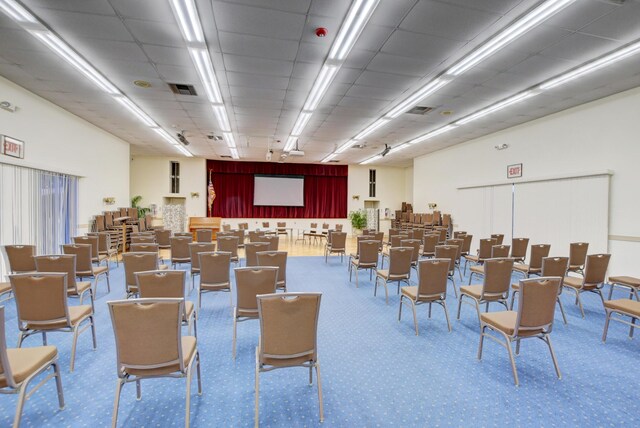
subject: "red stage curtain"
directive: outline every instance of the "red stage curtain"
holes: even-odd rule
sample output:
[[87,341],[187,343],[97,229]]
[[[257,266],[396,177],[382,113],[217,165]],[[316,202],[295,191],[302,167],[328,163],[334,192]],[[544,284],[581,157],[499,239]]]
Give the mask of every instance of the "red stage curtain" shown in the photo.
[[[256,162],[234,162],[207,160],[207,183],[210,170],[216,194],[212,216],[227,218],[345,218],[347,214],[347,189],[348,167],[340,165],[290,164]],[[304,191],[305,207],[253,206],[254,188],[254,174],[289,175],[304,175]]]

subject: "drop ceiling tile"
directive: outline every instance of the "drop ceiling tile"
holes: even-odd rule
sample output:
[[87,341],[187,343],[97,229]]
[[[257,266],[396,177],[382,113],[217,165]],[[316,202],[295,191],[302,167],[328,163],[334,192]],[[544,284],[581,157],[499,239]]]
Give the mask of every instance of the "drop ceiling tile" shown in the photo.
[[254,7],[231,3],[214,2],[213,7],[217,25],[219,30],[224,31],[297,41],[301,37],[306,18],[304,14],[298,14],[285,12],[259,7]]
[[[308,79],[302,79],[292,78],[287,89],[290,90],[296,91],[309,92],[314,84],[314,80]],[[332,84],[336,84],[335,80]]]
[[417,83],[418,79],[416,78],[403,75],[377,72],[365,70],[356,81],[357,84],[362,85],[374,86],[388,88],[398,91],[398,95],[403,91]]
[[592,23],[582,28],[580,32],[602,37],[609,38],[622,42],[627,43],[640,38],[640,3],[632,1],[619,6],[610,13],[598,19]]
[[226,74],[229,85],[234,86],[239,86],[253,88],[273,89],[284,90],[288,88],[290,79],[287,77],[283,77],[253,74],[248,73],[228,72]]
[[143,45],[143,49],[153,63],[161,64],[179,66],[191,65],[192,61],[188,52],[184,49],[170,47],[150,45]]
[[[322,64],[314,63],[296,62],[294,66],[293,71],[291,74],[292,77],[304,79],[311,79],[315,80],[317,76],[321,69]],[[344,66],[341,68],[345,68]]]
[[352,84],[356,81],[363,71],[359,69],[352,69],[344,67],[341,67],[333,81],[335,83],[347,83]]
[[461,42],[427,35],[404,31],[395,31],[382,48],[382,52],[419,59],[421,59],[435,65],[443,61],[463,45]]
[[296,60],[309,63],[317,63],[322,64],[326,58],[328,54],[330,46],[313,43],[300,43],[300,49],[298,50]]
[[234,96],[247,97],[251,97],[263,99],[280,100],[284,100],[286,92],[285,90],[276,90],[260,88],[252,88],[231,86],[230,89],[232,97]]
[[361,97],[381,100],[385,100],[389,101],[395,99],[397,95],[397,91],[393,89],[380,87],[359,85],[355,84],[349,90],[346,95],[350,97]]
[[172,65],[158,64],[157,69],[158,73],[162,76],[162,78],[168,82],[175,83],[189,83],[198,82],[199,78],[197,73],[194,67],[190,66],[176,66]]
[[521,37],[509,44],[509,49],[527,53],[537,53],[554,44],[560,42],[563,38],[572,34],[572,32],[566,29],[550,27],[539,26],[531,30]]
[[288,40],[282,40],[271,38],[254,36],[250,35],[225,32],[219,32],[219,40],[223,53],[272,59],[276,60],[279,59],[293,61],[296,57],[298,50],[299,42]]
[[370,20],[370,24],[396,27],[402,20],[412,9],[418,2],[418,0],[380,0]]
[[98,14],[113,15],[114,11],[109,2],[101,0],[57,0],[53,1],[47,0],[26,0],[22,2],[28,7],[32,9],[39,8],[46,8],[72,12],[78,12],[90,14]]
[[269,75],[276,76],[290,76],[293,70],[293,62],[278,60],[271,60],[263,58],[259,58],[233,55],[229,54],[225,54],[224,59],[227,71],[231,71]]
[[99,15],[61,11],[49,9],[39,8],[35,12],[50,26],[67,41],[74,43],[85,37],[99,39],[121,41],[135,41],[121,20],[115,16]]
[[[128,0],[110,0],[109,2],[120,15],[126,19],[134,19],[161,22],[167,24],[175,24],[176,22],[169,1],[145,0],[138,0],[134,1]],[[99,0],[99,2],[106,3],[102,0]],[[40,0],[44,2],[49,0]],[[83,0],[78,1],[83,2]]]
[[457,5],[467,8],[496,13],[497,14],[505,14],[521,3],[526,3],[535,4],[535,1],[531,0],[525,2],[521,0],[484,0],[480,1],[474,0],[448,0],[448,2]]
[[85,38],[73,44],[76,50],[97,67],[97,63],[104,63],[112,59],[128,61],[137,61],[144,62],[149,60],[137,43],[131,42],[126,42],[98,39],[93,39]]
[[181,48],[185,48],[185,42],[181,33],[178,27],[174,25],[167,25],[166,23],[150,21],[136,20],[129,19],[125,21],[125,24],[135,39],[144,44],[148,44],[168,46]]
[[367,68],[369,70],[380,72],[393,73],[417,77],[421,77],[428,73],[433,67],[428,63],[418,59],[383,53],[378,53],[371,61]]
[[583,62],[589,60],[621,46],[621,43],[593,36],[577,33],[564,38],[558,43],[551,46],[540,53],[543,55],[549,57]]
[[371,51],[359,49],[352,49],[348,56],[343,64],[343,66],[350,68],[359,69],[363,69],[367,67],[367,66],[376,55],[376,51]]
[[345,16],[351,5],[351,3],[343,0],[315,0],[310,4],[309,14],[314,15],[323,16],[336,18],[342,20]]
[[569,5],[559,12],[545,21],[542,25],[547,26],[559,27],[575,31],[589,24],[595,20],[615,10],[618,6],[609,2],[597,0],[580,0]]
[[528,58],[513,67],[508,69],[509,74],[522,75],[526,77],[533,76],[539,81],[542,81],[554,76],[562,73],[578,65],[578,62],[546,57],[541,55],[536,55]]
[[253,97],[243,97],[234,96],[232,99],[232,105],[240,107],[248,107],[271,108],[282,108],[283,102],[279,100],[265,99],[257,99]]
[[362,49],[372,51],[379,51],[381,48],[396,29],[392,27],[370,24],[364,28],[355,45],[354,44],[354,49]]

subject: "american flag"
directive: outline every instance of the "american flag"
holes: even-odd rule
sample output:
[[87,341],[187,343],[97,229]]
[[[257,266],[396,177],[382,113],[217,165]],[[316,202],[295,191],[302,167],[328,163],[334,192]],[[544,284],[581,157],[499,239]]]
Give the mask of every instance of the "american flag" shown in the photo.
[[214,201],[216,197],[216,195],[212,181],[211,176],[211,171],[209,171],[208,195],[208,207],[209,217],[213,216],[212,215],[212,206]]

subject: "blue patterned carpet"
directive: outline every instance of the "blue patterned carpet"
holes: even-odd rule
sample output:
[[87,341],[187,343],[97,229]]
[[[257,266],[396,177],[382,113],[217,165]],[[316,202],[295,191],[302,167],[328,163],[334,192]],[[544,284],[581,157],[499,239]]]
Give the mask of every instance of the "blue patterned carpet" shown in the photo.
[[[552,337],[563,378],[557,380],[546,346],[540,341],[523,341],[517,362],[521,387],[514,386],[506,349],[487,340],[482,363],[476,359],[480,328],[473,308],[463,304],[461,321],[455,321],[456,302],[452,294],[447,301],[454,332],[448,333],[442,309],[434,305],[432,319],[427,319],[427,306],[418,307],[420,337],[414,334],[411,311],[404,309],[402,322],[397,321],[399,298],[391,286],[390,305],[385,305],[383,289],[376,298],[367,273],[360,272],[360,288],[349,282],[346,266],[335,256],[327,265],[321,257],[291,257],[288,268],[288,283],[290,291],[323,291],[319,328],[319,349],[325,408],[325,426],[367,427],[372,426],[640,426],[639,381],[640,343],[627,337],[628,329],[619,323],[611,324],[607,345],[600,343],[605,314],[597,295],[584,296],[586,320],[582,319],[569,294],[562,294],[570,325],[564,326],[558,313]],[[54,381],[41,388],[24,406],[23,426],[97,427],[110,425],[116,380],[114,341],[106,301],[124,297],[123,271],[115,268],[111,271],[112,294],[106,295],[106,285],[100,282],[96,310],[98,350],[92,351],[89,331],[80,336],[74,374],[68,372],[72,335],[51,333],[49,342],[59,348],[66,408],[58,411]],[[232,320],[228,294],[205,294],[198,327],[204,394],[197,397],[195,378],[192,388],[192,426],[249,426],[253,424],[254,349],[257,343],[258,321],[249,321],[238,324],[238,360],[231,358]],[[316,388],[308,386],[307,370],[295,367],[261,374],[260,421],[263,426],[319,426]],[[143,400],[135,401],[135,385],[126,385],[121,398],[119,426],[184,426],[185,380],[158,379],[142,382]],[[17,397],[0,395],[0,427],[11,425]],[[12,301],[6,304],[8,345],[17,343],[15,308]],[[26,340],[25,346],[41,345],[36,335]]]

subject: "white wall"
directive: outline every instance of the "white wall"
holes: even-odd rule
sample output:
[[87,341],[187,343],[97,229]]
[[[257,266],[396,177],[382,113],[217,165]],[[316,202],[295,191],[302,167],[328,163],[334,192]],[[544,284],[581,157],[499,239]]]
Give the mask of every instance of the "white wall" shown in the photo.
[[[92,216],[112,208],[103,204],[103,197],[115,197],[117,206],[129,206],[129,144],[118,138],[11,82],[0,76],[0,88],[1,100],[6,100],[20,108],[14,113],[0,109],[0,134],[9,135],[25,142],[25,159],[17,159],[0,155],[0,162],[80,176],[79,187],[79,206],[78,221],[79,233],[85,233]],[[11,210],[10,206],[2,206],[0,212]]]
[[[640,252],[640,223],[638,219],[640,204],[637,187],[640,182],[640,169],[637,164],[640,157],[640,121],[637,116],[640,109],[640,87],[632,90],[590,103],[414,159],[413,183],[421,183],[419,187],[414,186],[413,195],[414,206],[423,206],[428,202],[437,202],[442,212],[453,212],[454,224],[459,195],[458,186],[505,180],[507,164],[523,163],[524,178],[542,177],[558,174],[568,174],[594,170],[611,170],[609,216],[609,250],[612,254],[609,272],[613,275],[631,275],[640,276],[640,266],[637,262],[637,256]],[[509,144],[508,150],[496,151],[494,145]],[[545,204],[545,195],[539,195],[540,204]]]

